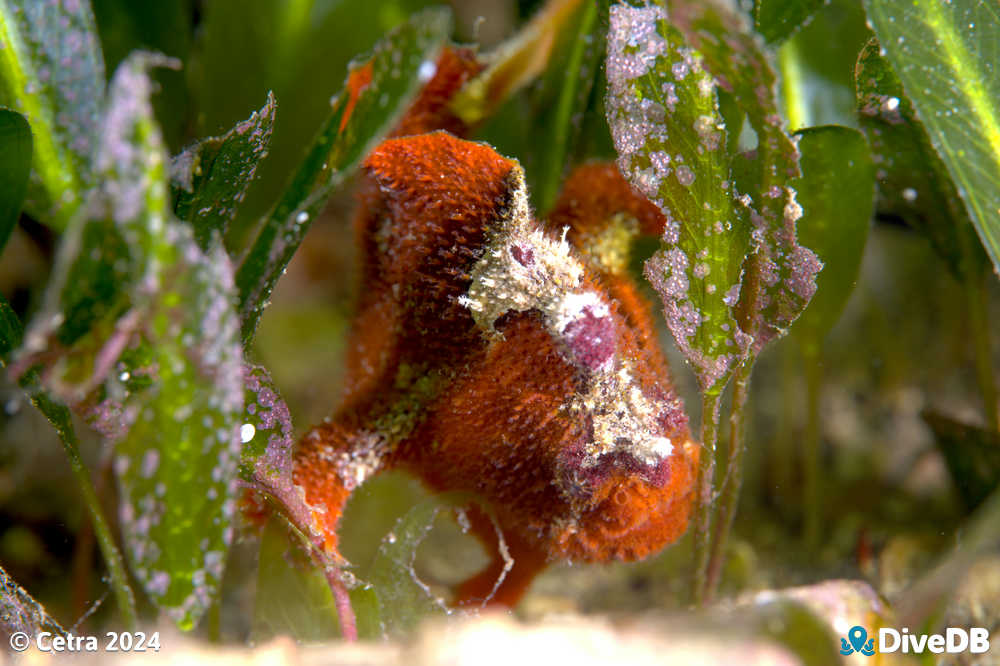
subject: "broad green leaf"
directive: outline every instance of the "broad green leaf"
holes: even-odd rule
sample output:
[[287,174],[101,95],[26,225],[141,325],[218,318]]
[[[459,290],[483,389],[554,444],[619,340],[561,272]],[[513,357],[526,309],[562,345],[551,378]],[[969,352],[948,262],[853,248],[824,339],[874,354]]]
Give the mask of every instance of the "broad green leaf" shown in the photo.
[[111,183],[113,209],[127,209],[115,217],[129,219],[128,211],[145,224],[133,234],[140,244],[130,243],[130,250],[140,255],[151,275],[129,295],[132,307],[145,309],[141,334],[151,347],[150,387],[127,397],[122,405],[129,429],[117,445],[115,467],[122,495],[121,519],[130,564],[151,599],[183,629],[190,629],[214,601],[233,534],[240,446],[238,427],[243,409],[242,362],[232,269],[225,251],[217,244],[205,254],[196,246],[190,227],[170,217],[165,152],[149,103],[150,81],[144,70],[151,64],[149,56],[131,56],[118,70],[112,83],[105,142],[135,159],[135,171],[125,170],[126,180]]
[[977,279],[986,267],[988,260],[976,236],[974,228],[943,162],[935,151],[898,78],[886,58],[881,55],[878,42],[872,38],[859,55],[856,70],[856,83],[858,116],[871,144],[878,170],[879,194],[879,208],[882,213],[900,217],[924,235],[959,281]]
[[32,140],[30,127],[22,115],[9,110],[0,108],[0,252],[1,254],[18,219],[24,199],[30,173],[32,150]]
[[606,103],[608,121],[618,152],[620,169],[634,186],[662,209],[667,220],[660,251],[646,263],[646,274],[663,299],[667,324],[685,357],[693,365],[703,391],[720,392],[751,341],[737,327],[733,312],[741,289],[741,265],[750,245],[750,229],[744,210],[733,203],[725,129],[719,112],[713,80],[703,68],[701,57],[684,44],[681,34],[667,22],[665,10],[657,6],[634,7],[618,4],[612,6],[607,59],[608,97]]
[[170,168],[174,199],[174,211],[178,218],[192,223],[198,245],[204,250],[210,247],[214,237],[224,238],[228,227],[254,178],[258,165],[267,154],[277,107],[273,94],[269,94],[266,105],[222,136],[203,139],[174,158]]
[[413,507],[435,496],[415,478],[400,470],[386,470],[367,480],[353,491],[350,499],[345,508],[338,527],[340,553],[350,562],[358,566],[357,575],[367,581],[368,571],[381,544],[382,537],[392,531],[398,520]]
[[84,190],[92,184],[91,155],[100,121],[105,84],[103,62],[97,38],[90,3],[86,0],[65,3],[30,0],[0,0],[0,102],[24,115],[30,123],[34,137],[33,170],[26,209],[43,222],[62,228],[82,202]]
[[326,641],[340,636],[338,615],[334,599],[323,572],[302,548],[298,539],[292,536],[281,518],[272,516],[266,524],[261,536],[251,638],[258,644],[278,636],[289,636],[299,643]]
[[[47,373],[48,388],[72,405],[102,381],[137,323],[137,319],[161,280],[162,266],[155,257],[154,246],[168,221],[168,192],[165,182],[166,170],[157,129],[149,102],[150,82],[144,71],[148,66],[172,64],[169,60],[141,53],[128,60],[116,72],[94,162],[95,175],[101,180],[71,222],[60,246],[42,310],[29,327],[23,352],[32,356],[54,347],[62,353],[52,361],[54,372]],[[135,310],[130,317],[124,317],[130,309]]]
[[[232,271],[227,255],[218,244],[205,254],[198,247],[189,226],[171,217],[168,193],[166,152],[151,110],[149,67],[169,61],[139,52],[124,62],[113,76],[95,168],[101,182],[65,236],[43,310],[27,336],[25,364],[35,357],[52,364],[45,376],[76,404],[86,397],[99,422],[118,422],[115,470],[121,489],[123,534],[130,565],[151,599],[184,629],[191,628],[210,603],[219,584],[232,533],[240,447],[238,427],[242,413],[241,355]],[[126,349],[141,352],[145,389],[130,393],[131,372],[112,372]],[[83,375],[64,375],[70,357],[89,371]]]
[[418,92],[421,82],[421,65],[435,60],[450,31],[450,14],[445,10],[427,10],[418,14],[379,43],[371,56],[357,60],[351,66],[347,86],[334,101],[331,113],[279,201],[267,216],[253,244],[239,268],[236,279],[240,295],[240,310],[244,344],[251,342],[258,321],[275,284],[296,251],[311,223],[324,207],[331,193],[353,174],[362,159],[392,128]]
[[1000,271],[1000,111],[996,105],[1000,95],[1000,52],[997,47],[1000,37],[1000,10],[995,3],[976,0],[953,0],[946,2],[899,0],[866,0],[865,5],[876,35],[929,137],[952,179],[995,269]]
[[360,585],[349,592],[353,611],[355,615],[356,628],[359,640],[382,640],[385,636],[385,631],[382,620],[378,598],[375,588],[370,585]]
[[960,422],[938,413],[926,411],[921,416],[934,433],[935,442],[945,461],[959,496],[968,511],[972,511],[985,501],[993,491],[1000,487],[1000,435],[994,431]]
[[823,6],[829,0],[757,0],[754,7],[755,26],[765,40],[772,43],[784,41],[806,24],[817,10]]
[[419,578],[414,568],[417,550],[433,527],[435,518],[440,511],[450,505],[457,506],[468,503],[470,498],[464,493],[448,493],[419,503],[398,521],[394,529],[385,537],[369,570],[368,581],[373,586],[379,605],[379,615],[390,638],[404,635],[428,617],[444,615],[446,611],[443,600],[434,598],[428,588]]
[[795,224],[803,211],[789,182],[799,175],[798,152],[786,131],[777,104],[774,73],[758,40],[751,32],[743,17],[730,7],[716,0],[671,0],[668,4],[672,22],[679,27],[689,44],[704,55],[705,66],[722,89],[732,94],[736,105],[743,109],[758,139],[755,164],[760,189],[742,193],[751,197],[753,206],[750,216],[754,227],[752,254],[748,258],[738,311],[741,328],[753,337],[752,348],[755,355],[771,340],[782,335],[807,305],[815,291],[815,277],[822,266],[812,251],[798,243]]
[[115,466],[121,489],[123,531],[132,567],[151,599],[183,629],[191,629],[212,603],[221,581],[226,557],[232,539],[238,489],[237,469],[240,455],[239,423],[243,412],[242,359],[231,267],[225,252],[219,245],[203,256],[188,229],[178,222],[171,221],[152,260],[164,262],[164,284],[158,292],[144,333],[153,351],[152,386],[131,396],[124,402],[124,413],[135,418],[117,447]]
[[[300,535],[294,533],[283,519],[271,516],[261,534],[251,640],[258,643],[280,636],[288,636],[300,643],[326,641],[342,636],[336,603],[323,570],[309,557]],[[360,584],[348,592],[355,616],[358,638],[362,640],[380,640],[385,637],[379,613],[379,602],[373,586]]]
[[536,136],[533,143],[535,159],[525,167],[529,180],[529,187],[538,210],[547,211],[554,202],[566,174],[567,160],[580,132],[583,114],[590,96],[604,50],[603,35],[604,30],[597,1],[577,3],[573,13],[559,32],[546,72],[533,102],[536,110],[533,126]]
[[798,134],[802,176],[793,183],[804,212],[797,225],[800,241],[814,249],[824,264],[824,269],[817,277],[817,292],[796,324],[795,330],[806,343],[820,347],[825,335],[839,318],[856,282],[873,214],[874,194],[874,167],[867,141],[857,130],[834,126],[805,129]]

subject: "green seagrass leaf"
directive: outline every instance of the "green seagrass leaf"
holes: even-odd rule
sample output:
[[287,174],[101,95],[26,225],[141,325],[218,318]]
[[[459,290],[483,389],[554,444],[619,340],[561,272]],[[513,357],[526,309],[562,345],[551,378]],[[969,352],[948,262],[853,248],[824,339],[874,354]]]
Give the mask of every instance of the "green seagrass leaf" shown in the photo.
[[91,161],[101,119],[105,88],[104,66],[90,2],[40,2],[36,0],[1,0],[0,5],[0,103],[24,115],[30,124],[34,138],[33,169],[25,208],[42,222],[63,230],[84,200],[84,190],[94,183]]
[[203,139],[174,158],[170,169],[175,213],[178,218],[190,222],[194,228],[196,241],[203,250],[209,249],[213,238],[224,238],[230,223],[234,218],[261,161],[266,157],[272,133],[277,105],[273,94],[269,94],[265,106],[255,112],[246,120],[239,123],[223,136]]
[[819,349],[828,330],[835,324],[855,286],[872,218],[874,198],[874,168],[867,140],[856,130],[835,126],[807,128],[798,133],[802,176],[793,183],[804,212],[797,225],[800,240],[814,250],[823,262],[824,268],[817,278],[818,291],[795,325],[795,335]]
[[799,156],[791,137],[786,133],[777,102],[775,74],[762,43],[750,29],[744,17],[727,4],[714,0],[671,0],[668,4],[671,20],[681,31],[690,45],[703,54],[706,69],[714,76],[720,88],[732,94],[735,104],[745,112],[758,140],[753,166],[758,172],[758,188],[740,193],[750,197],[753,209],[750,216],[754,228],[752,252],[746,263],[746,273],[737,316],[744,331],[753,337],[752,350],[755,355],[771,340],[784,334],[808,303],[816,289],[816,275],[822,267],[814,252],[797,242],[796,223],[802,212],[791,183],[799,174]]
[[102,183],[74,219],[61,245],[43,308],[29,329],[18,365],[25,369],[44,362],[46,386],[89,417],[116,445],[114,469],[121,489],[121,519],[126,558],[151,600],[184,629],[190,629],[214,601],[233,534],[240,444],[238,428],[243,413],[242,360],[232,269],[227,255],[218,244],[204,253],[196,243],[190,226],[171,217],[165,148],[151,109],[149,67],[171,63],[161,57],[137,52],[120,65],[112,80],[95,166]]
[[669,23],[663,8],[650,4],[640,7],[618,3],[611,7],[607,62],[608,96],[606,102],[607,118],[619,156],[618,166],[629,181],[662,210],[667,220],[660,250],[646,263],[645,273],[663,300],[667,324],[705,392],[720,392],[751,342],[735,323],[734,310],[740,292],[742,264],[751,244],[747,211],[733,199],[725,132],[711,76],[705,71],[702,58],[686,45],[680,32]]
[[933,148],[927,134],[889,61],[881,54],[878,42],[873,38],[860,52],[855,72],[858,117],[872,147],[876,162],[879,191],[878,207],[881,213],[901,218],[924,235],[958,280],[978,279],[989,261],[976,235],[975,229],[942,160]]
[[757,0],[754,7],[755,26],[765,40],[771,43],[781,42],[788,38],[800,29],[828,0]]
[[23,204],[30,173],[32,154],[32,139],[31,130],[25,118],[16,112],[0,108],[0,252],[2,252],[17,222]]
[[409,21],[379,42],[371,55],[353,61],[344,90],[334,99],[331,112],[277,204],[266,217],[256,238],[238,270],[236,280],[239,291],[243,341],[246,345],[252,340],[260,316],[278,279],[296,251],[311,223],[322,210],[332,192],[353,174],[363,158],[393,127],[415,96],[426,77],[428,63],[432,66],[451,29],[450,13],[443,9],[432,9],[415,14]]
[[976,0],[951,0],[947,2],[913,2],[909,0],[866,0],[865,4],[871,24],[919,119],[952,180],[995,270],[1000,269],[1000,109],[997,104],[1000,94],[1000,49],[1000,11],[995,3]]

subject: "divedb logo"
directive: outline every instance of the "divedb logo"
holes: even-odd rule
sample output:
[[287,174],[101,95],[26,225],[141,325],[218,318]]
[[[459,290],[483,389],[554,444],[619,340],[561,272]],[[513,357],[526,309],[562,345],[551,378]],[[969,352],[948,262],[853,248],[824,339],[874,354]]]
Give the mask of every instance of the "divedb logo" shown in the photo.
[[[890,653],[897,652],[919,654],[926,652],[938,654],[967,652],[978,654],[987,652],[990,648],[990,632],[984,628],[972,628],[968,629],[951,627],[947,628],[944,634],[911,634],[906,626],[900,630],[892,628],[882,628],[878,630],[877,653]],[[841,640],[841,655],[849,655],[856,652],[868,656],[874,655],[876,651],[875,638],[869,638],[867,630],[859,625],[851,628]]]

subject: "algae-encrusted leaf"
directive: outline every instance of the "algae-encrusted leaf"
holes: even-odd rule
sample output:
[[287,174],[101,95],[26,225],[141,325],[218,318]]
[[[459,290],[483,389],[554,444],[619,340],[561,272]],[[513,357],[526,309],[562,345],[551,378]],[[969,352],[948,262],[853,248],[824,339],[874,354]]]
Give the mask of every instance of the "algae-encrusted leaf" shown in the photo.
[[822,266],[815,253],[798,242],[796,224],[803,213],[791,181],[800,175],[798,150],[787,132],[777,104],[774,72],[759,38],[751,32],[744,17],[717,0],[671,0],[668,4],[672,21],[678,26],[690,45],[703,54],[705,67],[715,78],[721,88],[732,94],[735,102],[745,113],[757,136],[758,146],[751,162],[755,186],[742,193],[752,199],[753,244],[739,309],[739,318],[744,330],[753,337],[753,349],[756,354],[771,340],[782,335],[805,308],[816,289],[816,276]]
[[203,139],[174,158],[171,167],[175,214],[179,218],[190,222],[194,228],[196,241],[202,249],[207,249],[215,237],[224,237],[228,227],[254,178],[259,163],[266,157],[272,132],[277,105],[273,95],[269,93],[266,104],[247,119],[238,123],[223,136]]
[[[47,362],[46,380],[75,406],[91,408],[117,440],[114,467],[121,489],[121,519],[127,559],[151,599],[183,628],[191,628],[214,600],[232,536],[240,445],[238,427],[242,413],[242,359],[232,269],[225,251],[217,244],[205,253],[197,246],[190,226],[172,217],[169,204],[166,151],[149,102],[152,85],[147,70],[168,60],[142,53],[132,55],[119,67],[112,81],[94,168],[101,182],[72,223],[61,246],[43,310],[30,329],[21,363]],[[119,366],[125,357],[141,360],[142,390],[132,390],[134,365]]]
[[667,323],[685,357],[694,367],[703,391],[720,392],[751,341],[737,326],[733,311],[740,294],[742,263],[750,245],[750,227],[744,207],[734,201],[724,125],[719,112],[714,82],[704,68],[701,56],[685,44],[682,35],[668,22],[665,10],[658,5],[632,6],[619,3],[611,7],[607,65],[608,90],[607,115],[622,172],[638,190],[661,208],[667,220],[660,250],[647,262],[645,272],[663,300]]

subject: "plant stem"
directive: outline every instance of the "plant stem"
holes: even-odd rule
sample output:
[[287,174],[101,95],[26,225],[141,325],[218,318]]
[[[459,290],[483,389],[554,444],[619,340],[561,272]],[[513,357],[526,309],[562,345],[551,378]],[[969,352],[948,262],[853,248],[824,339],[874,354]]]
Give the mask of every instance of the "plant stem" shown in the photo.
[[[343,579],[343,575],[339,564],[333,561],[320,538],[308,535],[295,521],[296,509],[304,510],[305,506],[300,502],[295,502],[291,505],[279,494],[271,494],[271,497],[277,504],[280,510],[287,511],[283,516],[287,528],[298,540],[317,566],[322,568],[333,598],[343,639],[347,642],[358,642],[357,620],[350,597],[350,593]],[[276,486],[268,480],[264,480],[262,490],[268,493],[272,493]],[[308,522],[301,524],[307,526]]]
[[792,504],[789,493],[794,488],[797,471],[796,463],[798,448],[794,435],[795,426],[794,417],[798,412],[790,407],[798,401],[800,371],[798,350],[791,345],[783,345],[781,359],[780,382],[783,408],[778,418],[776,435],[768,442],[767,469],[767,478],[769,482],[771,503],[780,508]]
[[328,568],[325,573],[333,595],[341,629],[342,637],[346,642],[358,642],[357,621],[347,588],[344,584],[339,569]]
[[1000,420],[998,420],[998,395],[993,368],[985,282],[982,275],[968,277],[962,281],[967,301],[967,307],[970,327],[972,331],[977,377],[988,425],[995,432],[1000,430]]
[[135,598],[127,578],[124,562],[116,546],[109,526],[102,512],[98,498],[94,489],[88,472],[79,454],[77,440],[60,436],[88,511],[99,545],[107,565],[113,590],[127,630],[133,631],[137,625],[137,615]]
[[[35,407],[41,412],[55,429],[64,448],[84,499],[98,543],[107,565],[114,593],[127,630],[134,631],[137,625],[137,615],[135,597],[129,584],[123,559],[116,546],[88,471],[79,454],[79,443],[72,425],[72,417],[69,409],[42,389],[38,368],[32,368],[20,374],[19,384]],[[0,324],[3,330],[3,347],[0,351],[0,367],[7,367],[6,357],[10,350],[20,346],[23,333],[21,322],[0,295]]]
[[88,471],[79,453],[79,443],[72,425],[69,409],[41,389],[37,370],[33,369],[24,374],[20,382],[34,406],[42,412],[56,430],[65,451],[78,484],[109,573],[111,585],[126,627],[130,631],[136,630],[137,622],[136,601],[128,580],[123,559],[117,547],[95,491]]
[[[92,521],[86,521],[77,533],[72,564],[72,602],[73,614],[77,617],[86,617],[89,613],[87,608],[91,606],[90,595],[90,578],[93,567],[93,549],[95,542],[94,528]],[[104,455],[99,464],[94,485],[96,494],[100,500],[102,509],[106,509],[107,505],[105,493],[111,471],[109,455]]]
[[804,445],[803,472],[804,494],[804,542],[809,549],[817,547],[822,517],[822,496],[820,488],[820,467],[819,462],[820,440],[820,426],[819,401],[822,382],[819,346],[807,342],[802,348],[803,353],[807,388],[807,421]]
[[699,458],[694,514],[695,518],[693,534],[694,546],[694,569],[692,589],[692,602],[697,608],[703,604],[706,585],[710,543],[714,486],[713,481],[720,415],[721,392],[703,394],[702,417],[702,448]]
[[720,580],[725,557],[726,546],[738,503],[742,480],[743,453],[745,446],[745,411],[751,374],[756,359],[750,356],[741,364],[734,381],[734,387],[730,417],[730,425],[728,455],[721,498],[718,511],[708,568],[704,600],[710,603],[714,597]]

